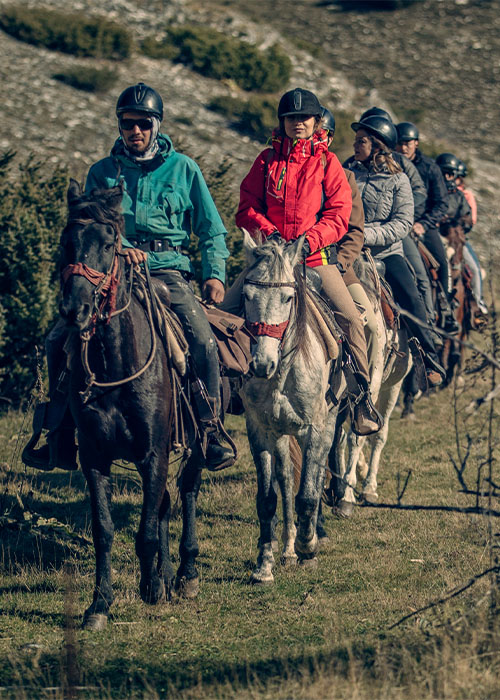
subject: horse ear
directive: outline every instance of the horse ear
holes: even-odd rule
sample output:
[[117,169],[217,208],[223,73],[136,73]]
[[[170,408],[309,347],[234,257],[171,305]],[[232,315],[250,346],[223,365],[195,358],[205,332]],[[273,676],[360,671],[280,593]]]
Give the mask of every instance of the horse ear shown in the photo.
[[82,196],[82,191],[79,183],[74,179],[70,177],[70,182],[67,193],[67,202],[69,207],[73,206]]
[[257,245],[250,235],[246,229],[242,228],[241,230],[243,234],[243,247],[245,252],[245,256],[248,264],[250,264],[254,258],[254,251],[257,247]]
[[99,190],[99,196],[105,201],[105,205],[108,209],[112,209],[121,212],[122,203],[123,197],[123,189],[124,191],[123,183],[113,187],[106,190]]
[[284,254],[287,256],[292,267],[294,267],[302,261],[302,249],[306,239],[304,234],[291,244],[287,244],[284,249]]

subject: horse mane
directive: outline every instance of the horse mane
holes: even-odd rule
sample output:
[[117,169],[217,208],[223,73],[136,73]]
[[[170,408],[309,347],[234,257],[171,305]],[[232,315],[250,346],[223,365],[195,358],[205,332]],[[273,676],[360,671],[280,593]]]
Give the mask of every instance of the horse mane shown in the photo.
[[[300,265],[296,265],[293,270],[293,274],[296,291],[296,302],[294,337],[297,351],[302,353],[306,360],[310,358],[310,340],[307,332],[308,320],[307,297],[307,282]],[[283,254],[286,243],[284,239],[276,240],[267,240],[251,250],[255,260],[248,269],[249,273],[264,261],[268,261],[268,272],[274,279],[282,280],[286,272],[286,262]]]
[[125,223],[121,208],[116,206],[116,196],[122,192],[121,186],[108,189],[94,189],[89,194],[85,194],[68,204],[68,214],[66,226],[63,232],[63,236],[68,227],[73,223],[89,222],[96,222],[105,225],[111,225],[114,229],[118,238],[124,233]]

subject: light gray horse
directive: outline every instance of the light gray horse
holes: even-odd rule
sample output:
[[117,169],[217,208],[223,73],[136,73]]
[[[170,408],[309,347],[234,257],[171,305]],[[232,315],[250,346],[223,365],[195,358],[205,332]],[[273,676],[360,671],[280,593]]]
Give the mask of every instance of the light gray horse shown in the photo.
[[[380,283],[370,263],[361,259],[356,262],[355,271],[366,292],[373,307],[377,321],[378,354],[371,372],[370,387],[373,400],[384,421],[384,426],[379,432],[367,438],[354,435],[349,425],[338,424],[335,441],[329,460],[331,470],[341,476],[331,481],[336,502],[335,513],[342,517],[350,517],[356,500],[355,491],[358,471],[363,479],[361,493],[364,500],[373,502],[378,499],[377,478],[382,452],[387,441],[391,415],[396,405],[404,377],[409,373],[413,363],[408,344],[408,335],[405,327],[393,330],[386,326],[380,303]],[[367,461],[364,456],[363,449],[367,440],[371,451]],[[346,428],[346,437],[338,434]],[[347,442],[347,461],[344,448]]]
[[[275,562],[272,549],[273,521],[276,512],[277,496],[274,485],[277,481],[281,490],[283,506],[283,542],[282,561],[285,565],[315,562],[318,545],[316,526],[319,503],[323,488],[328,453],[333,440],[337,408],[325,398],[329,387],[332,360],[327,362],[321,341],[308,321],[305,283],[299,263],[301,259],[302,239],[294,243],[268,241],[258,247],[244,231],[244,244],[249,264],[244,280],[243,289],[246,323],[256,337],[251,368],[254,375],[245,382],[241,393],[244,405],[248,437],[257,472],[257,510],[260,523],[259,553],[256,567],[251,576],[252,583],[271,583],[274,579],[272,571]],[[290,456],[290,436],[295,436],[303,454],[299,489],[295,501],[297,529],[294,522],[293,485],[293,468]],[[343,393],[345,387],[340,361],[335,361],[334,371],[338,380],[338,394]]]

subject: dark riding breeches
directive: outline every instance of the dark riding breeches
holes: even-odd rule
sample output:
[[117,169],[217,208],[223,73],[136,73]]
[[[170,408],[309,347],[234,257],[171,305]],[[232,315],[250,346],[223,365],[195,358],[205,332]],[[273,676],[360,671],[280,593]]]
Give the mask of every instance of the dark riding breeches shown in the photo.
[[438,278],[447,297],[451,294],[452,288],[451,281],[451,277],[447,255],[441,237],[437,228],[433,228],[427,230],[423,236],[422,241],[439,263]]
[[[385,276],[393,291],[395,300],[401,307],[426,324],[427,322],[425,306],[418,290],[409,264],[403,256],[396,254],[382,258],[386,268]],[[433,360],[437,360],[436,349],[430,331],[416,323],[409,318],[404,317],[405,322],[414,336],[419,340],[425,354],[429,355]]]
[[432,296],[432,289],[428,274],[423,261],[416,244],[412,238],[408,235],[403,241],[403,247],[406,258],[415,274],[417,287],[423,299],[427,314],[427,319],[430,324],[433,324],[435,320],[435,311]]
[[209,323],[205,314],[194,294],[190,284],[178,270],[158,270],[151,272],[152,276],[164,282],[169,288],[171,300],[171,308],[180,319],[197,375],[205,384],[208,394],[219,402],[220,390],[220,375],[217,345]]

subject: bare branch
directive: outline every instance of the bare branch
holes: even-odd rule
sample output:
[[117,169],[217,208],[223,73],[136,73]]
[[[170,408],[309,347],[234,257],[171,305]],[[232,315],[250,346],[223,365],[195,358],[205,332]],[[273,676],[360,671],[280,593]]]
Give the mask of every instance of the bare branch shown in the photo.
[[456,597],[476,583],[478,580],[491,573],[500,573],[500,566],[494,566],[484,571],[470,579],[467,584],[464,585],[457,589],[455,589],[444,597],[426,605],[419,609],[410,613],[391,625],[388,629],[391,630],[405,621],[423,612],[446,602],[451,599]]

